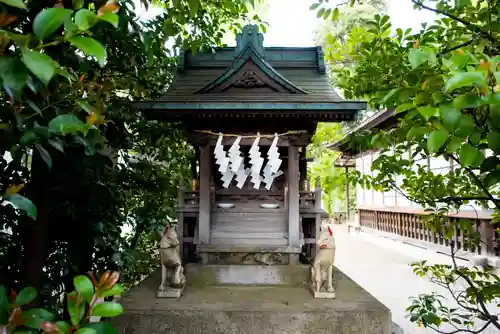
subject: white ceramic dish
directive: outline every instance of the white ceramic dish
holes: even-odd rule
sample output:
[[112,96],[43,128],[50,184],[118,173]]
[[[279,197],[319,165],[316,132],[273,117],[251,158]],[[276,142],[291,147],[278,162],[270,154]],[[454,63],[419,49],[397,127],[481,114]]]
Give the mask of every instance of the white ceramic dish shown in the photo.
[[217,206],[220,208],[226,209],[233,208],[235,205],[232,203],[217,203]]
[[260,203],[260,207],[266,209],[275,209],[279,207],[279,204],[266,203],[262,203],[261,205]]

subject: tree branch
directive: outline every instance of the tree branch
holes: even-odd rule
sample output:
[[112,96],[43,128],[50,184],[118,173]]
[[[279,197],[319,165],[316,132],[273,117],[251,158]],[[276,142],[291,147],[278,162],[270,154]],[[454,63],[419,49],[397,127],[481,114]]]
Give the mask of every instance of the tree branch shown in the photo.
[[492,198],[488,196],[471,196],[455,197],[453,196],[445,197],[435,200],[427,200],[423,201],[416,199],[412,198],[406,194],[391,180],[391,186],[403,196],[410,201],[414,202],[418,204],[427,204],[442,203],[446,203],[450,202],[459,203],[465,201],[477,200],[476,201],[486,200],[494,202],[498,202],[500,205],[500,199]]
[[418,0],[411,0],[414,4],[422,8],[435,13],[440,14],[461,23],[468,28],[473,31],[484,36],[488,39],[493,42],[496,42],[496,38],[492,35],[489,33],[482,30],[477,26],[468,21],[465,20],[449,13],[438,9],[432,8],[423,4],[423,2]]
[[447,332],[441,331],[435,327],[431,326],[428,328],[430,328],[438,333],[443,334],[447,334],[466,333],[471,333],[476,334],[480,333],[486,329],[491,323],[491,321],[488,321],[484,326],[477,330],[459,329],[457,327],[457,330],[451,332]]
[[476,182],[476,185],[483,190],[483,191],[490,201],[492,201],[497,209],[500,210],[500,201],[494,197],[484,185],[478,177],[469,167],[463,166],[461,164],[458,158],[457,158],[453,155],[449,155],[449,157],[459,164],[459,165],[467,171]]
[[439,52],[439,55],[443,56],[448,53],[456,50],[467,46],[471,44],[476,40],[474,36],[472,39],[468,41],[458,45],[450,48],[446,48]]
[[480,293],[478,293],[478,289],[472,281],[468,276],[463,274],[458,268],[454,254],[455,247],[453,242],[450,243],[452,257],[451,256],[455,272],[463,279],[464,279],[476,295],[477,301],[481,309],[479,312],[483,317],[488,319],[496,328],[500,329],[500,324],[497,316],[490,313],[486,307],[485,303]]

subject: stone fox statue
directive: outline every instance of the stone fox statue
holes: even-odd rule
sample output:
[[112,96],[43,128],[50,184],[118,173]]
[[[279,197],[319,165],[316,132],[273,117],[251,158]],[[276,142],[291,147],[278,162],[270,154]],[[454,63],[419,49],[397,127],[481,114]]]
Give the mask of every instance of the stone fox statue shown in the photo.
[[311,270],[311,282],[314,292],[320,292],[323,287],[329,292],[333,293],[334,291],[332,280],[333,272],[333,264],[335,256],[335,242],[331,226],[323,225],[316,243],[316,255]]
[[165,226],[162,237],[160,241],[160,255],[162,271],[162,281],[159,290],[162,291],[169,287],[176,288],[180,288],[184,286],[185,282],[184,269],[183,271],[182,262],[180,256],[180,245],[175,227]]

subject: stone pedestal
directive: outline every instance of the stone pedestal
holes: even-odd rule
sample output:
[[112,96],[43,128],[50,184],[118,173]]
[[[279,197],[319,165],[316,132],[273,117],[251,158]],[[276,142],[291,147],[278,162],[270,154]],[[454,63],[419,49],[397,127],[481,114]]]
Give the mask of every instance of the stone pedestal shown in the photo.
[[335,292],[330,292],[318,291],[320,292],[315,291],[312,287],[310,289],[312,293],[314,298],[319,299],[334,299],[335,297]]
[[197,252],[201,263],[205,265],[238,265],[242,264],[249,265],[294,265],[299,263],[299,256],[301,252],[301,247],[281,246],[268,247],[258,246],[246,246],[224,245],[198,245]]
[[168,288],[162,291],[160,290],[158,290],[156,295],[158,299],[159,298],[179,298],[181,297],[184,290],[184,287],[178,289],[172,288]]
[[[131,290],[120,302],[124,305],[125,313],[111,321],[121,334],[149,334],[172,333],[200,334],[211,333],[246,333],[267,334],[298,333],[387,334],[391,333],[391,314],[387,308],[348,277],[339,271],[335,270],[336,299],[314,299],[308,288],[308,277],[310,269],[308,266],[284,266],[274,271],[270,271],[274,266],[211,266],[187,265],[186,270],[187,287],[180,299],[156,299],[156,290],[160,275],[156,273]],[[248,279],[240,280],[239,275],[250,269],[260,278],[257,285],[248,285]]]

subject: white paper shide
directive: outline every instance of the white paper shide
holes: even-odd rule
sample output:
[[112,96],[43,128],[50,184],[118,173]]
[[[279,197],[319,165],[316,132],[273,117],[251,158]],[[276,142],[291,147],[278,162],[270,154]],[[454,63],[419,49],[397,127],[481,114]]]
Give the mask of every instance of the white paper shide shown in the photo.
[[270,190],[273,183],[276,178],[284,174],[280,169],[282,162],[279,156],[277,143],[279,138],[276,133],[267,154],[267,164],[263,167],[265,159],[262,157],[259,145],[260,139],[260,134],[257,135],[249,151],[249,158],[250,168],[245,168],[245,159],[240,149],[240,144],[242,137],[238,136],[226,153],[222,144],[223,136],[224,135],[220,134],[215,146],[214,153],[216,163],[219,167],[218,170],[222,175],[221,179],[223,183],[223,188],[228,188],[233,180],[237,182],[236,186],[241,189],[249,177],[254,189],[260,189],[261,182],[265,184],[265,189]]

